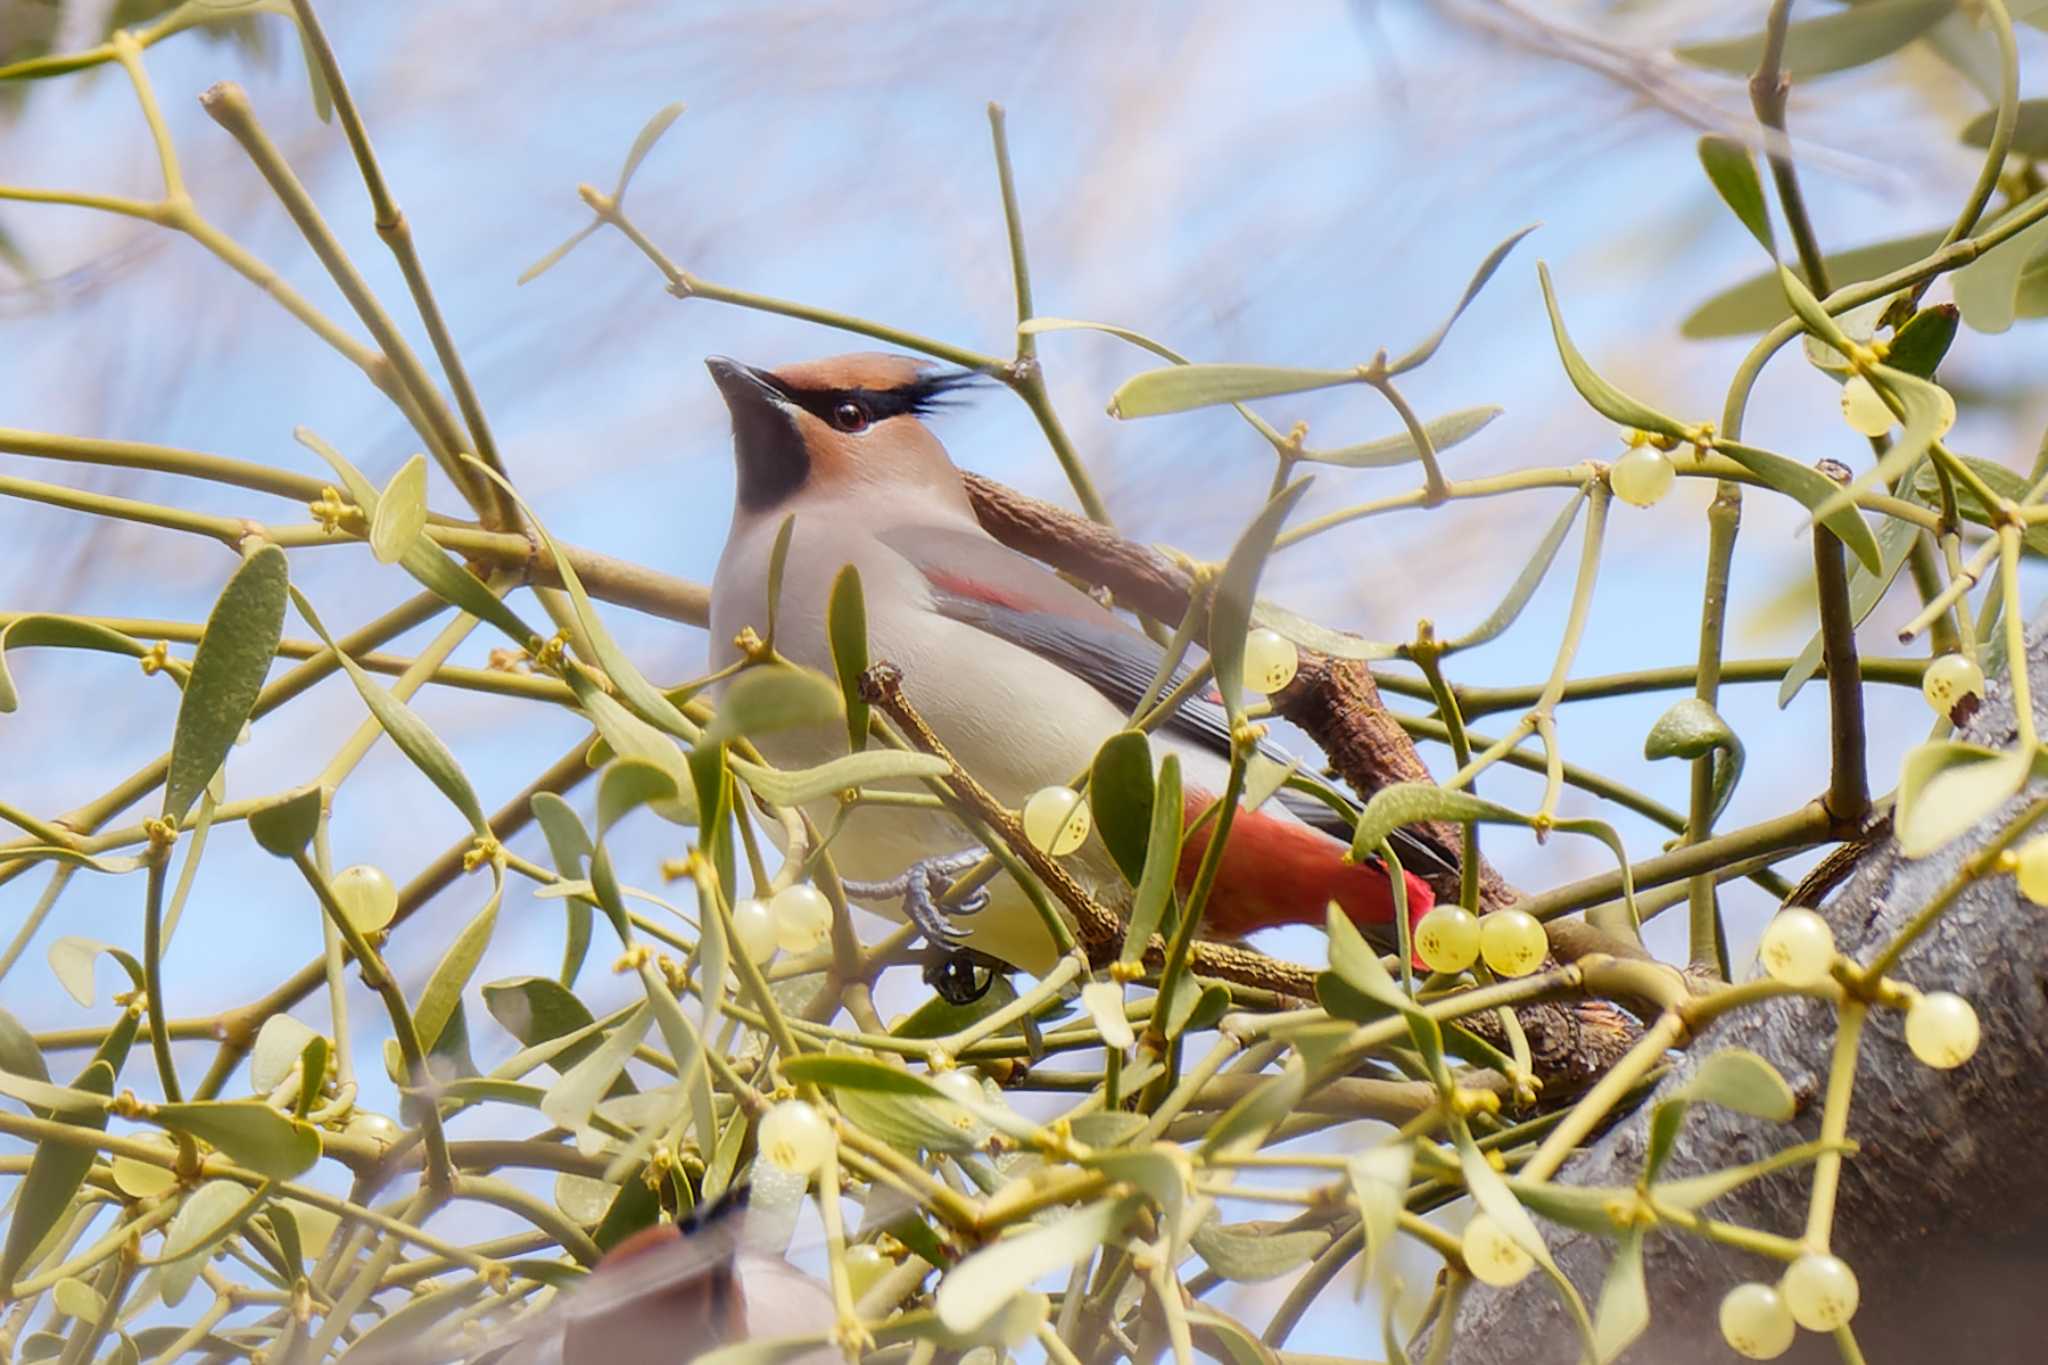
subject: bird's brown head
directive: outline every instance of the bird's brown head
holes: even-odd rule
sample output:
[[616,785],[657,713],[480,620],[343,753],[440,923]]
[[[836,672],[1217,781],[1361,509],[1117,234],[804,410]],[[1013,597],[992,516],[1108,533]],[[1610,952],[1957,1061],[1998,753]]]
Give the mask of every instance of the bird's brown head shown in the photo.
[[905,356],[862,352],[765,370],[713,356],[706,363],[732,415],[737,473],[737,510],[741,515],[771,512],[802,493],[831,493],[866,485],[883,485],[907,493],[936,493],[950,501],[962,499],[957,472],[941,443],[920,419],[953,391],[979,377]]

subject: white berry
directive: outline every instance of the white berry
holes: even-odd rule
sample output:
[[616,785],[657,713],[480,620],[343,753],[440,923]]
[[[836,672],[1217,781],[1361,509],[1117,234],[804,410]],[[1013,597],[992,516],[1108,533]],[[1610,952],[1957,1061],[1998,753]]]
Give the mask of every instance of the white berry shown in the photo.
[[382,929],[392,921],[397,908],[397,890],[387,874],[373,865],[354,865],[336,873],[331,883],[334,896],[349,924],[359,932],[366,934]]
[[1299,653],[1294,643],[1275,631],[1264,627],[1251,630],[1246,637],[1243,655],[1244,683],[1250,690],[1267,695],[1279,692],[1293,680],[1299,668]]
[[1816,985],[1827,979],[1835,957],[1835,946],[1831,928],[1822,917],[1810,909],[1792,907],[1779,912],[1766,929],[1759,948],[1759,956],[1766,973],[1774,980],[1796,987]]
[[1481,930],[1478,918],[1457,905],[1439,905],[1430,910],[1414,926],[1414,950],[1421,961],[1433,971],[1451,973],[1462,971],[1471,966],[1480,953]]
[[1855,374],[1844,383],[1841,395],[1841,407],[1845,418],[1853,430],[1866,437],[1880,436],[1888,432],[1898,419],[1866,377]]
[[1022,825],[1027,839],[1040,850],[1052,856],[1064,856],[1079,848],[1089,835],[1092,821],[1089,810],[1077,792],[1065,786],[1050,786],[1037,790],[1026,800],[1022,812]]
[[1781,1295],[1772,1286],[1751,1282],[1738,1285],[1723,1298],[1719,1312],[1719,1322],[1724,1341],[1739,1354],[1747,1358],[1763,1360],[1774,1359],[1788,1350],[1796,1335],[1797,1326]]
[[1535,971],[1548,954],[1547,936],[1540,921],[1525,911],[1507,909],[1492,912],[1479,917],[1481,956],[1490,970],[1503,977],[1520,977]]
[[843,1259],[851,1294],[856,1301],[865,1295],[896,1264],[871,1243],[857,1243],[846,1247]]
[[774,957],[779,947],[776,919],[768,903],[756,898],[744,898],[733,905],[731,915],[733,935],[741,952],[753,963],[764,964]]
[[1952,1069],[1969,1060],[1979,1045],[1981,1030],[1975,1010],[1964,997],[1948,992],[1935,992],[1921,995],[1908,1009],[1905,1024],[1905,1035],[1910,1049],[1919,1060],[1936,1069]]
[[757,1128],[757,1141],[760,1155],[773,1166],[791,1174],[808,1177],[822,1167],[833,1149],[834,1135],[831,1126],[815,1107],[804,1101],[792,1099],[778,1103],[763,1114]]
[[1675,479],[1675,468],[1665,453],[1650,446],[1640,446],[1631,450],[1615,462],[1609,471],[1609,482],[1614,495],[1635,506],[1648,507],[1659,501],[1668,493]]
[[1951,653],[1932,660],[1923,675],[1923,694],[1931,707],[1943,717],[1949,717],[1958,703],[1966,696],[1985,697],[1985,677],[1979,665],[1963,654]]
[[1800,1326],[1814,1332],[1830,1332],[1850,1321],[1857,1310],[1860,1290],[1854,1273],[1844,1260],[1827,1253],[1809,1253],[1794,1261],[1786,1271],[1780,1283],[1780,1291],[1792,1316]]
[[831,904],[822,893],[808,883],[798,883],[785,888],[775,894],[769,904],[777,944],[784,952],[799,953],[809,951],[823,945],[829,937],[832,921]]
[[1462,1254],[1472,1275],[1483,1283],[1497,1287],[1511,1286],[1526,1277],[1535,1266],[1532,1257],[1484,1213],[1476,1213],[1467,1224],[1462,1237]]

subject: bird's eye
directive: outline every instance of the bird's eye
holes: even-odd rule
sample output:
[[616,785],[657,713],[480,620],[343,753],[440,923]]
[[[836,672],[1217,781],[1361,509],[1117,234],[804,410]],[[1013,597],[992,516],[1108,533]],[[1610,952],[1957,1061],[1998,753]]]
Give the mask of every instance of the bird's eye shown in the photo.
[[843,431],[851,433],[865,429],[870,424],[870,414],[864,405],[854,400],[847,400],[835,405],[832,414],[832,419],[836,427]]

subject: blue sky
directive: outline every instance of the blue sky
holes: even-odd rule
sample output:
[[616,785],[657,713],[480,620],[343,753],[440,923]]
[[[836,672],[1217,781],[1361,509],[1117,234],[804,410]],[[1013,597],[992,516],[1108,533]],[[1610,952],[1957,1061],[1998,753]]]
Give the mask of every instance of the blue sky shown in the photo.
[[[556,534],[702,582],[716,561],[731,494],[728,428],[700,359],[717,352],[767,364],[869,346],[807,324],[669,296],[626,242],[602,234],[523,289],[516,275],[584,220],[576,182],[608,183],[639,125],[671,99],[690,107],[640,171],[629,204],[648,235],[698,275],[1001,352],[1015,320],[984,105],[1006,105],[1040,313],[1127,324],[1201,359],[1344,366],[1433,330],[1484,253],[1516,228],[1541,222],[1406,392],[1424,415],[1498,402],[1508,415],[1446,459],[1453,476],[1616,456],[1615,431],[1572,395],[1547,334],[1534,263],[1548,260],[1579,347],[1614,381],[1671,411],[1709,417],[1746,342],[1684,343],[1675,323],[1702,296],[1766,264],[1699,175],[1691,130],[1574,67],[1545,61],[1411,4],[1036,6],[614,3],[585,5],[330,6],[329,25],[515,478]],[[321,473],[290,432],[309,425],[382,482],[416,443],[355,372],[189,242],[75,210],[3,207],[49,284],[0,291],[0,423],[163,442]],[[201,208],[337,318],[347,311],[235,147],[193,98],[214,79],[240,79],[364,273],[420,340],[338,133],[312,116],[296,48],[279,28],[268,65],[185,35],[147,59]],[[1220,556],[1262,496],[1271,471],[1263,444],[1225,411],[1118,424],[1103,413],[1108,392],[1147,361],[1117,341],[1077,333],[1042,343],[1052,393],[1120,525],[1132,536]],[[1453,634],[1484,616],[1563,499],[1545,492],[1354,525],[1275,559],[1265,591],[1330,623],[1393,639],[1426,615]],[[1976,168],[1951,131],[1982,104],[1948,69],[1909,53],[1898,74],[1835,78],[1795,102],[1795,126],[1859,174],[1808,173],[1823,241],[1842,247],[1946,222]],[[0,797],[51,815],[91,797],[166,744],[176,697],[117,663],[43,653],[14,662],[25,706],[0,722]],[[0,503],[0,604],[201,620],[232,562],[211,543]],[[1654,510],[1617,507],[1578,676],[1693,658],[1708,487],[1687,480]],[[170,966],[180,1016],[234,1006],[318,948],[317,921],[275,863],[225,836],[209,852]],[[155,171],[126,82],[109,72],[41,88],[0,140],[8,182],[152,195]],[[336,807],[336,861],[376,861],[401,879],[460,833],[460,819],[384,744]],[[1812,627],[1808,609],[1775,607],[1809,562],[1796,507],[1752,491],[1735,574],[1731,656],[1792,654]],[[1723,710],[1749,743],[1752,763],[1725,826],[1783,811],[1821,788],[1826,725],[1817,689],[1780,714],[1768,686],[1733,689]],[[433,692],[418,703],[493,805],[582,733],[564,713]],[[9,1006],[37,1028],[89,1023],[38,965],[59,933],[139,942],[139,885],[81,880],[5,987]],[[362,711],[345,684],[329,683],[257,731],[229,768],[238,797],[304,781]],[[1869,459],[1835,412],[1835,388],[1787,353],[1759,386],[1747,437],[1798,458]],[[1685,771],[1640,759],[1664,696],[1566,709],[1564,753],[1682,806]],[[1063,498],[1059,471],[1020,404],[992,391],[940,429],[960,464]],[[1509,635],[1451,666],[1457,682],[1526,684],[1543,678],[1561,629],[1576,536],[1549,586]],[[301,552],[293,573],[336,629],[365,620],[412,589],[358,549]],[[0,470],[288,523],[304,512],[263,496],[0,456]],[[1266,405],[1274,422],[1310,421],[1314,444],[1348,444],[1396,429],[1376,396],[1348,390]],[[1488,845],[1516,883],[1538,889],[1602,869],[1598,844],[1500,836]],[[2025,469],[2044,405],[1964,405],[1956,447]],[[1946,378],[2011,387],[2041,359],[2037,328],[1960,339]],[[517,889],[481,980],[551,961],[560,930],[554,912]],[[703,657],[702,633],[617,609],[611,625],[651,677],[683,678]],[[1875,696],[1872,769],[1881,788],[1929,720],[1916,695]],[[1322,511],[1405,488],[1409,471],[1322,471],[1308,506]],[[1664,11],[1611,17],[1610,34],[1650,44],[1686,26]],[[39,876],[0,887],[0,932],[12,935],[41,887]],[[1768,903],[1740,890],[1728,896],[1733,938],[1751,943]],[[450,930],[482,897],[473,882],[444,897],[431,924]],[[640,882],[668,847],[651,827],[635,831]],[[1488,794],[1528,804],[1536,786],[1513,774],[1486,781]],[[1303,1350],[1346,1330],[1327,1312],[1296,1337]],[[1890,653],[1891,607],[1864,631],[1866,650]],[[1619,816],[1635,855],[1656,850],[1654,830]],[[1305,932],[1272,945],[1313,961],[1321,942]],[[1736,84],[1700,83],[1729,110],[1743,107]],[[496,642],[480,631],[457,657],[477,663]]]

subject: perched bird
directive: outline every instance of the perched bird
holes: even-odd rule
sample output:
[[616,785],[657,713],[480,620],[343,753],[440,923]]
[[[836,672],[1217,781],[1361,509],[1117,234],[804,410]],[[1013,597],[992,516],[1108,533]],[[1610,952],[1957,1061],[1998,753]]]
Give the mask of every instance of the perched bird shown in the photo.
[[[1037,562],[1000,544],[979,525],[952,459],[922,419],[953,390],[976,377],[903,356],[859,353],[763,371],[717,356],[706,362],[732,416],[737,483],[733,522],[713,583],[710,631],[714,667],[734,662],[741,629],[766,627],[769,566],[781,522],[795,515],[777,606],[775,646],[790,661],[832,674],[826,613],[831,586],[844,565],[857,568],[865,597],[870,657],[901,667],[904,694],[969,773],[1013,810],[1038,788],[1069,782],[1086,770],[1101,743],[1128,725],[1128,712],[1154,675],[1162,653],[1148,637]],[[1258,810],[1240,810],[1231,827],[1202,927],[1210,937],[1237,938],[1275,924],[1322,923],[1333,900],[1361,927],[1389,929],[1395,905],[1385,866],[1346,861],[1348,832],[1327,806],[1285,791]],[[943,810],[862,804],[853,808],[832,847],[841,876],[871,885],[855,897],[900,920],[908,912],[931,937],[955,936],[974,951],[1039,975],[1055,961],[1054,942],[1018,887],[999,876],[985,907],[958,922],[935,917],[917,895],[889,901],[907,870],[957,872],[975,837]],[[1173,752],[1181,764],[1188,824],[1225,789],[1229,740],[1222,707],[1212,698],[1196,697],[1152,735],[1154,761]],[[846,752],[844,729],[820,727],[762,735],[761,751],[780,767],[812,767]],[[1112,902],[1124,882],[1094,835],[1066,863],[1079,879]],[[1177,873],[1184,891],[1195,875],[1211,825],[1189,835]],[[1410,871],[1405,885],[1411,918],[1433,905],[1430,888]],[[829,797],[810,812],[821,828],[831,824],[836,804]]]

